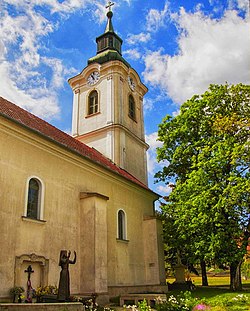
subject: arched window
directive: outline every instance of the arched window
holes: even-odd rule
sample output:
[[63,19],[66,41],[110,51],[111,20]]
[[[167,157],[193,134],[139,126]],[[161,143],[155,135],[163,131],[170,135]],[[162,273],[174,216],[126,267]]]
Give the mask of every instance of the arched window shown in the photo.
[[98,94],[96,90],[92,91],[89,95],[88,100],[88,115],[90,115],[98,112],[99,109],[98,104]]
[[126,221],[125,214],[123,210],[119,210],[118,213],[118,239],[122,240],[126,240]]
[[129,116],[133,119],[135,120],[136,119],[135,112],[135,103],[134,99],[132,95],[129,95]]
[[34,178],[32,178],[29,180],[28,189],[27,208],[26,217],[34,219],[40,219],[41,215],[40,216],[41,210],[41,197],[42,187],[41,183],[38,179]]

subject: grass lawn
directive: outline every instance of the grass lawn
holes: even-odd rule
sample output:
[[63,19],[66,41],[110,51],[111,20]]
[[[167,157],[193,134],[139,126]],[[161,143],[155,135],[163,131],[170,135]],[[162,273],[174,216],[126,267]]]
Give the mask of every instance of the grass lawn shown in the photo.
[[[208,282],[209,286],[222,286],[229,287],[230,283],[230,277],[228,276],[208,276]],[[193,282],[196,286],[198,286],[202,284],[201,276],[191,276],[191,278]],[[244,286],[248,287],[248,284],[250,287],[250,279],[246,280],[242,280],[243,288]],[[167,278],[167,282],[172,283],[175,281],[175,278]]]
[[[204,299],[208,304],[212,306],[216,306],[215,310],[222,311],[226,310],[229,311],[250,311],[250,287],[246,288],[240,292],[232,292],[224,287],[212,287],[204,288],[201,286],[197,286],[196,290],[192,292],[192,296],[197,298]],[[247,296],[247,302],[244,300]]]
[[[229,286],[230,283],[229,276],[208,276],[209,287],[201,287],[201,277],[193,276],[191,278],[196,286],[196,290],[192,291],[192,296],[200,299],[204,299],[209,305],[214,306],[211,310],[220,311],[250,311],[250,280],[242,280],[243,286],[243,291],[239,292],[234,292],[230,291]],[[169,291],[169,295],[178,295],[181,291],[174,291]],[[167,282],[171,283],[176,279],[167,279]],[[244,302],[246,296],[248,301],[249,302]]]

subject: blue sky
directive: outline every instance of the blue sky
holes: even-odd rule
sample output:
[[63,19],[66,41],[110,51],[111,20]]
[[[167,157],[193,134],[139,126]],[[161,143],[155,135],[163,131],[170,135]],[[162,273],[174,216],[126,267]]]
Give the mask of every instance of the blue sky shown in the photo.
[[[156,162],[155,149],[159,144],[156,139],[158,125],[166,114],[178,115],[180,105],[195,94],[202,94],[211,83],[239,83],[250,84],[250,71],[249,0],[230,0],[226,1],[212,0],[207,1],[183,0],[117,0],[112,8],[114,13],[113,22],[115,30],[123,40],[123,56],[139,74],[149,89],[144,101],[144,107],[146,140],[150,146],[148,153],[149,184],[152,189],[163,195],[169,192],[169,188],[162,184],[154,184],[153,174],[163,166]],[[87,64],[88,59],[96,54],[95,38],[104,32],[106,21],[106,0],[0,0],[0,95],[42,118],[64,131],[71,133],[72,92],[67,82],[69,78],[79,73]]]

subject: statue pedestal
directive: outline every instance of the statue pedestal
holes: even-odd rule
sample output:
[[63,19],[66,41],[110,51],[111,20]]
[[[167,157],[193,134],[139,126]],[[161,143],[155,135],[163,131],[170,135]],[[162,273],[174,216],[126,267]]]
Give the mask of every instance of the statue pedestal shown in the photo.
[[39,298],[37,301],[39,303],[55,303],[59,302],[57,300],[57,295],[49,294],[45,295],[43,295],[40,297]]
[[49,311],[60,311],[64,310],[73,311],[84,311],[84,307],[82,303],[78,302],[70,303],[29,303],[31,304],[25,303],[4,303],[0,303],[0,311],[42,311],[40,310]]
[[175,283],[185,283],[185,266],[181,264],[179,264],[175,266],[175,276],[176,280]]

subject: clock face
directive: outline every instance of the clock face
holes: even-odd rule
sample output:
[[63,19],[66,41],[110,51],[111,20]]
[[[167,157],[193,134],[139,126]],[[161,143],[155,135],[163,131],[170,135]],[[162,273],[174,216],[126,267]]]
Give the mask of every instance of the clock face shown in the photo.
[[95,71],[93,72],[89,75],[87,79],[87,83],[90,85],[92,85],[98,82],[98,81],[100,77],[100,75],[98,71]]
[[135,84],[133,79],[129,76],[128,77],[128,83],[132,91],[136,90],[135,89]]

